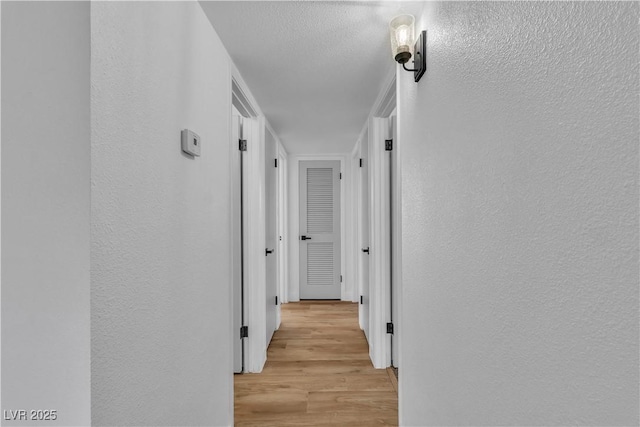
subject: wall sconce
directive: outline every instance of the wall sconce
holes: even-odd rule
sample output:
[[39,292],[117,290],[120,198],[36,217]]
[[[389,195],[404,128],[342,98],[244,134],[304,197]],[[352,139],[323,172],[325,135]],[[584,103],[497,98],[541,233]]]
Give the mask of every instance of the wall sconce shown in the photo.
[[[414,81],[418,82],[426,70],[426,31],[422,31],[417,39],[414,39],[414,26],[415,20],[412,15],[401,15],[392,19],[390,23],[390,32],[392,52],[395,60],[402,65],[406,71],[414,72]],[[405,65],[411,58],[413,54],[414,58],[414,69],[407,69]]]

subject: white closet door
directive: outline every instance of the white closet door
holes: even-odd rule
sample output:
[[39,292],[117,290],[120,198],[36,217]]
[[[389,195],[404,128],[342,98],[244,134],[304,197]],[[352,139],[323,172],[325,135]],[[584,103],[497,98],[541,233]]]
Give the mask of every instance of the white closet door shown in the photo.
[[340,266],[341,255],[340,238],[340,161],[300,161],[300,168],[300,299],[341,299]]
[[369,333],[370,329],[370,282],[369,284],[370,274],[369,256],[370,248],[369,240],[370,210],[370,194],[369,171],[369,155],[368,132],[361,141],[361,153],[362,165],[360,169],[361,177],[361,183],[360,187],[361,195],[360,220],[360,237],[361,253],[360,251],[361,284],[360,307],[361,313],[361,326],[368,341],[370,341],[370,337]]
[[268,347],[277,326],[277,321],[279,301],[278,295],[277,270],[279,251],[277,251],[278,240],[277,225],[277,170],[275,162],[276,158],[276,141],[268,131],[265,140],[265,202],[266,216],[265,220],[266,266],[266,342]]

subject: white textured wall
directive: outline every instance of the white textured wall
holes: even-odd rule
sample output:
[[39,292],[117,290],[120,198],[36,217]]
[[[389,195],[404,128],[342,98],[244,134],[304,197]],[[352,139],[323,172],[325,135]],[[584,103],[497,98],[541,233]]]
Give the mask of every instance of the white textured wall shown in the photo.
[[44,425],[85,426],[90,423],[90,343],[89,288],[90,155],[89,78],[90,35],[88,2],[2,2],[2,336],[2,410],[57,410],[56,421],[3,421],[3,425]]
[[[232,424],[232,391],[229,200],[229,154],[231,99],[231,83],[228,55],[197,2],[94,2],[91,13],[92,57],[92,213],[91,225],[92,413],[93,425],[215,426]],[[189,127],[202,137],[202,156],[194,159],[180,152],[180,130]]]
[[428,2],[422,18],[428,33],[427,73],[417,85],[406,71],[399,71],[399,139],[403,169],[403,308],[400,374],[401,422],[406,425],[639,425],[638,278],[639,237],[638,232],[639,50],[638,3],[562,2],[488,3]]

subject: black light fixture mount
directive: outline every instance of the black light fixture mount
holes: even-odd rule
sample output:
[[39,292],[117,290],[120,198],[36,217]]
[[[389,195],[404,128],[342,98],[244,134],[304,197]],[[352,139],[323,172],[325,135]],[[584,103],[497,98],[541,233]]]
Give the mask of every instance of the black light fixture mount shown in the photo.
[[418,37],[415,43],[414,48],[415,53],[413,62],[415,68],[411,69],[406,68],[406,63],[408,59],[403,62],[398,61],[403,67],[406,71],[414,72],[414,79],[417,83],[426,71],[426,30],[423,30]]
[[[392,51],[395,61],[402,65],[405,70],[414,73],[414,81],[417,83],[424,74],[426,70],[426,30],[421,31],[412,47],[411,44],[413,40],[415,18],[411,15],[401,15],[394,18],[390,23],[390,31]],[[413,57],[414,69],[408,69],[405,64]]]

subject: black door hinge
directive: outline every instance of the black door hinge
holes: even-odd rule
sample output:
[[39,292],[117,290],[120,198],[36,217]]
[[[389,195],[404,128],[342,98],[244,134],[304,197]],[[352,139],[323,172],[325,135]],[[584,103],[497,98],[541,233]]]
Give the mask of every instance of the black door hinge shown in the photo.
[[242,326],[240,329],[240,338],[248,338],[248,326]]
[[239,142],[239,150],[242,151],[247,151],[247,140],[240,139]]
[[340,280],[341,284],[343,281],[343,277],[344,276],[340,275]]
[[342,177],[342,173],[339,173],[339,178],[341,181]]
[[393,140],[391,139],[387,139],[389,140],[385,140],[385,151],[392,151],[393,147]]
[[363,304],[363,297],[361,294],[360,299],[360,304]]
[[393,323],[387,323],[386,326],[386,330],[387,334],[394,334],[394,327]]
[[278,296],[275,296],[275,304],[277,307],[278,303]]
[[359,167],[362,167],[363,165],[363,160],[361,157],[359,160]]
[[275,162],[275,166],[277,169],[278,165],[278,160],[276,157],[274,164]]

